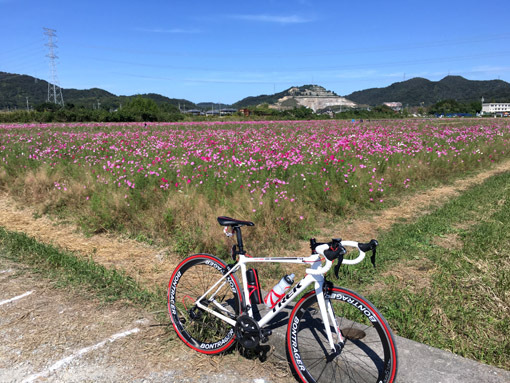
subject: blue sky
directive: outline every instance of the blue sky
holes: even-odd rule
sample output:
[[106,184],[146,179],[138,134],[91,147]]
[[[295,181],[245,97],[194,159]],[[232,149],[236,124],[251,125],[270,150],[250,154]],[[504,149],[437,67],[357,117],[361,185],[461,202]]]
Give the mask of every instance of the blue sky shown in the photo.
[[57,73],[61,87],[82,89],[98,87],[119,95],[155,92],[173,98],[184,98],[194,102],[202,101],[232,103],[245,97],[278,92],[295,85],[318,84],[341,95],[364,89],[385,86],[414,77],[438,80],[449,74],[460,75],[473,80],[501,79],[510,82],[510,4],[509,0],[479,1],[341,1],[282,0],[234,1],[104,1],[0,0],[0,71],[26,74],[50,80],[47,40],[42,27],[55,29],[57,34]]

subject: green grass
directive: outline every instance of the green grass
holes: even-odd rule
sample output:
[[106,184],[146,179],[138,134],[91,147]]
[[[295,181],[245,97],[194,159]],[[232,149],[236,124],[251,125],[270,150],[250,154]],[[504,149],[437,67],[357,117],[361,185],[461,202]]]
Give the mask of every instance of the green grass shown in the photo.
[[[387,207],[387,201],[406,193],[446,182],[452,178],[508,158],[508,125],[505,120],[473,120],[396,121],[365,123],[351,131],[352,124],[332,121],[245,125],[234,123],[215,126],[201,125],[151,126],[149,130],[138,126],[100,126],[96,124],[71,127],[55,125],[7,130],[0,135],[5,142],[0,159],[0,188],[24,203],[38,206],[41,213],[75,221],[85,233],[115,232],[140,240],[173,247],[173,251],[184,256],[190,253],[187,243],[193,243],[192,251],[217,252],[217,231],[209,229],[219,214],[253,221],[257,225],[252,231],[254,252],[274,251],[307,236],[310,228],[321,222],[329,222],[356,214],[362,209],[381,209]],[[329,145],[349,138],[352,147],[336,151]],[[370,149],[361,144],[367,134],[381,144]],[[216,160],[203,160],[202,151],[214,147]],[[233,152],[250,166],[232,164]],[[295,149],[304,157],[299,161],[289,159]],[[130,189],[123,183],[127,180],[137,185]],[[170,188],[161,188],[163,179],[167,180]],[[397,147],[409,147],[402,153],[393,149]],[[440,149],[447,151],[449,155],[438,155]],[[254,145],[263,149],[252,151]],[[171,143],[171,149],[161,149]],[[331,130],[334,124],[340,130]]]
[[151,309],[164,309],[165,297],[163,291],[151,291],[139,285],[134,279],[119,271],[107,268],[94,262],[94,261],[57,248],[51,245],[41,243],[23,233],[7,231],[0,226],[0,246],[3,250],[2,255],[9,259],[29,266],[35,272],[55,281],[56,286],[86,288],[105,301],[125,301]]
[[[401,222],[379,237],[380,246],[376,269],[367,261],[357,267],[342,266],[340,284],[359,291],[376,304],[397,334],[421,342],[499,367],[510,369],[510,341],[507,333],[510,328],[510,259],[508,252],[510,244],[510,172],[492,177],[412,223]],[[107,301],[123,300],[144,306],[163,308],[165,299],[162,291],[150,291],[141,287],[131,278],[120,272],[108,269],[80,256],[40,243],[25,234],[10,232],[0,228],[0,245],[11,259],[30,265],[33,269],[65,286],[84,286]],[[182,254],[189,252],[182,241]]]
[[510,244],[510,172],[492,177],[482,184],[471,189],[412,224],[400,223],[379,238],[381,244],[378,259],[378,268],[374,271],[368,261],[360,268],[343,267],[341,284],[353,287],[367,295],[386,316],[396,334],[506,369],[510,369],[510,340],[508,333],[510,326],[510,259],[508,251]]

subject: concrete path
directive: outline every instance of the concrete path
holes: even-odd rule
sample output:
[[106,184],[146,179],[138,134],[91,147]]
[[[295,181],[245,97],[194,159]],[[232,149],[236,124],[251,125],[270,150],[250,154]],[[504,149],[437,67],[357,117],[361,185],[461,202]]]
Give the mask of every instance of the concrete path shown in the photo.
[[471,383],[510,383],[510,371],[503,370],[468,359],[459,356],[450,352],[442,350],[401,337],[396,338],[399,356],[399,368],[397,381],[403,383],[419,382],[424,383],[452,383],[456,382]]
[[[397,383],[455,383],[459,382],[466,383],[510,383],[510,371],[503,370],[468,359],[449,352],[397,336],[396,339],[399,362],[397,378]],[[274,347],[273,357],[280,359],[286,359],[285,347],[286,323],[291,309],[283,310],[286,314],[277,318],[277,322],[273,329],[273,333],[269,339],[269,344]]]

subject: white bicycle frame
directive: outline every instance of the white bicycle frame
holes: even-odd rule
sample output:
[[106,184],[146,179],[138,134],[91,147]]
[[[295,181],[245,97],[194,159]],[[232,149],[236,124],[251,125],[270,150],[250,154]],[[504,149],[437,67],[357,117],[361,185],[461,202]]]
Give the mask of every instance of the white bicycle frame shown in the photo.
[[[328,260],[324,255],[324,251],[328,249],[330,245],[324,244],[316,247],[316,253],[307,257],[253,258],[239,253],[239,261],[203,295],[196,302],[197,307],[212,314],[235,327],[237,321],[201,303],[202,299],[215,290],[216,290],[208,300],[217,308],[227,314],[226,309],[218,303],[215,299],[216,292],[220,291],[223,286],[228,283],[226,279],[233,273],[241,269],[243,289],[243,298],[245,302],[248,298],[247,306],[248,315],[253,318],[253,309],[250,304],[248,287],[246,274],[247,270],[246,265],[250,263],[282,263],[305,264],[311,267],[305,270],[307,275],[300,281],[268,312],[257,322],[260,329],[267,324],[294,299],[290,299],[297,296],[313,283],[326,332],[328,341],[332,351],[335,352],[335,344],[331,330],[330,323],[334,323],[335,332],[339,343],[343,343],[344,339],[336,322],[335,315],[330,301],[325,299],[323,288],[325,279],[324,274],[332,267],[332,261]],[[358,249],[359,253],[358,257],[354,259],[344,259],[342,264],[356,264],[362,261],[366,254],[358,248],[358,242],[352,241],[342,241],[341,245],[345,247],[353,247]],[[322,265],[323,259],[326,263]]]

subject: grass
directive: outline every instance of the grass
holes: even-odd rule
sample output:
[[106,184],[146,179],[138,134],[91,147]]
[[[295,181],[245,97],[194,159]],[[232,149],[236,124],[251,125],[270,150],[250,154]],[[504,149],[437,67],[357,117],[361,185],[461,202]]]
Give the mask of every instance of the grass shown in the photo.
[[[507,250],[510,246],[510,173],[503,173],[490,178],[485,182],[466,191],[443,206],[411,223],[401,222],[378,238],[381,244],[375,271],[368,261],[356,269],[346,266],[341,269],[341,280],[337,283],[359,291],[375,303],[398,335],[457,353],[456,354],[510,370],[510,341],[507,335],[510,324],[510,261]],[[122,300],[146,307],[161,308],[165,300],[162,292],[149,291],[139,286],[133,279],[119,271],[109,269],[76,255],[39,242],[25,234],[12,232],[0,228],[0,245],[11,259],[30,265],[34,270],[64,286],[84,286],[107,301]]]
[[8,259],[28,265],[34,271],[46,277],[55,281],[57,286],[86,288],[105,301],[125,301],[151,309],[164,309],[165,293],[161,291],[150,291],[142,287],[132,278],[120,271],[109,269],[91,260],[57,248],[51,245],[41,243],[23,233],[8,231],[0,226],[0,245]]
[[[108,133],[124,133],[115,127],[94,127],[102,136],[94,136],[98,145],[94,150],[84,150],[80,160],[74,158],[75,146],[59,147],[60,153],[38,162],[25,155],[38,148],[24,137],[33,131],[3,132],[6,144],[0,168],[0,188],[47,213],[63,218],[76,217],[83,228],[90,233],[118,231],[145,243],[166,243],[179,258],[200,250],[219,255],[228,253],[228,247],[217,240],[218,226],[215,219],[219,214],[254,220],[256,227],[244,233],[251,252],[262,255],[277,248],[287,247],[308,235],[307,231],[318,221],[334,220],[349,213],[384,208],[391,199],[413,190],[444,183],[460,175],[508,158],[508,133],[485,136],[466,144],[459,153],[439,156],[437,150],[449,145],[434,136],[421,138],[423,146],[431,146],[432,152],[389,155],[387,162],[377,153],[361,160],[348,150],[338,154],[358,169],[345,184],[343,168],[324,161],[330,156],[317,156],[296,167],[269,169],[245,174],[245,167],[224,164],[206,172],[192,166],[193,161],[202,165],[200,158],[177,145],[172,155],[181,158],[185,155],[189,165],[161,165],[172,188],[161,190],[161,176],[149,177],[135,169],[154,165],[154,158],[166,154],[149,147],[144,156],[132,155],[137,166],[125,167],[138,187],[129,190],[114,185],[111,169],[105,171],[104,162],[124,161],[125,148],[153,143],[155,137],[165,138],[166,128],[152,129],[150,138],[140,129],[125,127],[124,132],[142,134],[125,142]],[[368,262],[357,268],[342,267],[342,284],[362,292],[379,307],[399,335],[510,370],[510,343],[506,334],[510,326],[510,264],[507,250],[510,244],[509,173],[492,178],[413,223],[401,222],[378,238],[381,244],[376,271]],[[164,293],[145,290],[124,273],[107,269],[89,260],[38,242],[22,234],[9,232],[0,228],[0,246],[6,249],[12,258],[31,265],[34,269],[66,286],[86,286],[106,300],[124,300],[145,306],[163,306]],[[263,197],[254,199],[245,185],[259,181],[261,186],[268,179],[285,179],[288,197],[296,195],[296,202],[275,202],[284,184],[271,183]],[[93,132],[92,128],[67,129],[54,127],[38,136],[54,154],[59,143],[54,138]],[[267,271],[265,276],[280,278],[283,272],[276,267]],[[105,138],[115,141],[120,150],[110,151]],[[374,189],[374,203],[368,203],[369,187]],[[204,179],[203,186],[187,183],[191,174],[194,183]],[[377,181],[383,177],[385,186],[379,193]],[[86,136],[77,143],[87,146],[91,138]],[[245,141],[241,140],[235,153],[242,153]],[[190,129],[189,134],[202,135],[200,129]],[[176,178],[177,169],[187,177]],[[88,163],[89,158],[96,158],[98,162]],[[408,190],[407,178],[413,180]],[[384,195],[385,203],[377,203]],[[443,128],[449,129],[450,121]]]
[[251,233],[254,252],[272,251],[309,236],[309,229],[322,221],[331,221],[362,209],[384,209],[387,200],[406,192],[446,181],[451,178],[508,158],[508,124],[505,120],[474,120],[422,121],[393,121],[354,125],[349,122],[328,121],[250,124],[184,124],[171,126],[105,125],[62,126],[51,124],[0,131],[4,146],[0,148],[0,188],[30,205],[38,205],[40,212],[75,221],[88,233],[117,232],[142,241],[171,247],[174,252],[184,256],[194,251],[225,253],[229,249],[217,247],[215,218],[220,215],[228,215],[257,222]]
[[467,191],[414,223],[399,223],[379,238],[381,245],[378,260],[378,268],[374,271],[368,261],[363,267],[356,269],[343,268],[341,284],[353,287],[368,296],[386,316],[395,332],[402,336],[459,354],[463,356],[506,369],[510,369],[510,339],[507,334],[510,327],[510,259],[508,255],[510,242],[510,172],[491,177],[486,182]]

